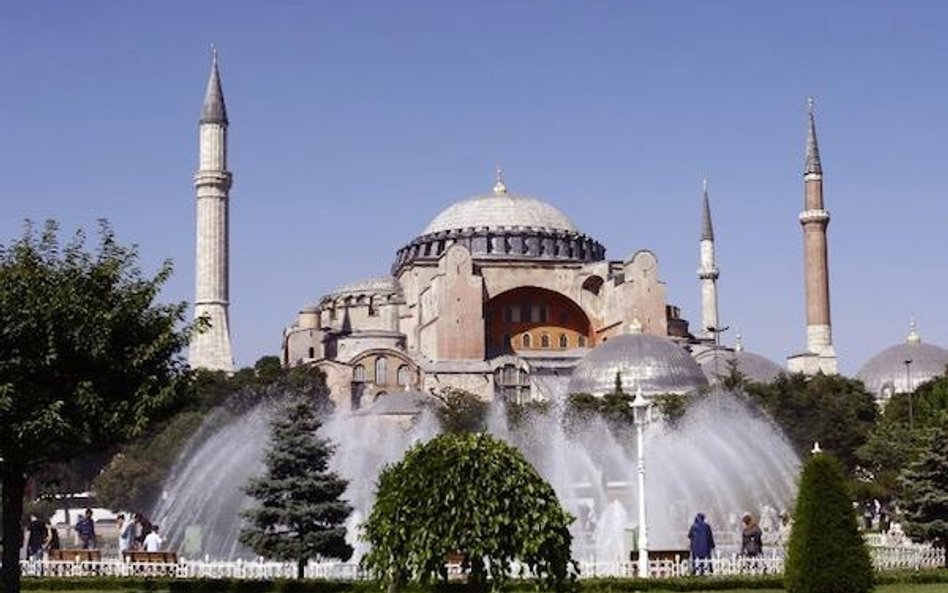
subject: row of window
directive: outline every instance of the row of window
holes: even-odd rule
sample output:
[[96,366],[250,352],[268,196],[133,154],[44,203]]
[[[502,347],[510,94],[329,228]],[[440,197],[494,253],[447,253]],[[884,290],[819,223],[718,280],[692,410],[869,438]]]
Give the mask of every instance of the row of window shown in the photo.
[[[520,336],[519,347],[524,349],[537,348],[546,349],[552,347],[551,336],[546,333],[542,333],[539,338],[539,341],[535,341],[533,336],[529,333],[525,333]],[[570,340],[567,334],[561,333],[558,338],[558,348],[565,349],[570,347]],[[510,349],[513,345],[513,337],[509,334],[503,335],[503,347]],[[587,347],[587,337],[579,334],[576,345],[579,347]]]
[[[387,373],[387,357],[378,357],[375,362],[375,383],[378,385],[385,385]],[[409,366],[403,364],[398,367],[397,374],[397,385],[404,387],[409,386],[411,381],[411,372]],[[359,364],[353,368],[353,382],[360,383],[367,382],[365,365]]]

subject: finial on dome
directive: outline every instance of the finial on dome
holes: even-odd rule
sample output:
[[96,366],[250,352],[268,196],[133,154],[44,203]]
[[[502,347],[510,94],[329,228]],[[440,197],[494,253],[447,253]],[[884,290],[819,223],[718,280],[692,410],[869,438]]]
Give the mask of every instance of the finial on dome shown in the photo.
[[735,340],[734,352],[743,352],[744,348],[742,341],[742,335],[740,332],[736,332]]
[[644,329],[642,324],[637,315],[633,317],[628,329],[630,334],[642,334]]
[[917,344],[921,343],[921,338],[917,330],[917,324],[916,320],[914,316],[912,316],[910,322],[910,331],[905,341],[909,344]]
[[507,188],[504,182],[504,174],[502,168],[498,165],[495,171],[495,184],[493,190],[495,195],[507,195]]

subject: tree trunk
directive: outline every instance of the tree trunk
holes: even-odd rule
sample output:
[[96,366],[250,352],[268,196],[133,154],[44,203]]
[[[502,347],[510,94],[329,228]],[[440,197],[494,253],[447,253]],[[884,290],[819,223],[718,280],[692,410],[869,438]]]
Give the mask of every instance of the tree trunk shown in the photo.
[[20,551],[23,531],[22,526],[23,499],[26,483],[25,475],[21,468],[9,462],[0,462],[0,477],[2,477],[2,511],[3,525],[2,536],[3,546],[1,575],[4,593],[20,593]]
[[299,557],[297,563],[297,579],[304,579],[304,574],[306,562],[306,559]]

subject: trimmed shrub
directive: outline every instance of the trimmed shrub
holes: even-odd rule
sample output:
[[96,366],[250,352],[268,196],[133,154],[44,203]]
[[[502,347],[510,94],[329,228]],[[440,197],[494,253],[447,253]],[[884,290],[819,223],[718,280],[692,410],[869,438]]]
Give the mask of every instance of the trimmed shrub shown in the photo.
[[873,588],[873,570],[868,550],[858,528],[842,465],[834,458],[825,454],[815,454],[808,459],[802,472],[789,545],[785,574],[785,584],[790,593],[866,593]]

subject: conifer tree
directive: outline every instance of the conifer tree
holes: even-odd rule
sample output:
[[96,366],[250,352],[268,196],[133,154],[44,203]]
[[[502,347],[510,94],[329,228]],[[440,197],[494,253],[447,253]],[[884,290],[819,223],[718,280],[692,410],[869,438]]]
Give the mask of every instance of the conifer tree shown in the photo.
[[[903,488],[900,504],[905,532],[913,539],[927,541],[942,547],[948,546],[948,413],[942,413],[939,424],[931,431],[919,457],[902,472],[900,478]],[[948,555],[946,555],[946,567],[948,567]]]
[[818,452],[808,459],[802,473],[789,545],[785,576],[785,585],[790,593],[866,593],[873,588],[873,570],[869,553],[858,527],[842,466],[835,458]]
[[318,410],[313,399],[306,396],[292,396],[285,406],[279,410],[271,424],[271,444],[265,458],[266,471],[263,476],[251,479],[244,491],[260,504],[243,514],[249,523],[241,530],[240,541],[262,556],[273,559],[297,562],[297,577],[302,578],[307,560],[323,557],[349,560],[354,550],[345,541],[346,530],[344,524],[352,509],[350,505],[340,499],[348,484],[327,468],[333,448],[328,440],[318,437],[316,433],[321,425]]

